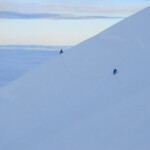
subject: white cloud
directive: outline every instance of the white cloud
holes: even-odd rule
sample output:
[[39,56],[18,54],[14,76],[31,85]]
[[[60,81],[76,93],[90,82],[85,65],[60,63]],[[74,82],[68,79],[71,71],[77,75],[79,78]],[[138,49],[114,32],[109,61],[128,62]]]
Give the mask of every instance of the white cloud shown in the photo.
[[131,14],[136,12],[146,7],[146,5],[134,6],[86,6],[68,5],[52,5],[48,4],[30,3],[7,3],[1,2],[0,5],[0,11],[9,11],[23,13],[56,13],[77,14],[86,14],[91,15],[89,14],[102,15],[115,15],[115,16],[119,15],[126,16],[131,15]]
[[29,14],[21,13],[6,11],[0,11],[0,18],[5,19],[56,19],[54,20],[58,19],[56,20],[67,19],[72,20],[72,19],[74,20],[81,19],[79,20],[83,19],[81,20],[86,19],[119,19],[123,17],[104,16],[88,16],[71,15],[61,14],[63,13],[59,14],[50,13],[48,14],[42,13],[38,14],[40,13],[35,13]]

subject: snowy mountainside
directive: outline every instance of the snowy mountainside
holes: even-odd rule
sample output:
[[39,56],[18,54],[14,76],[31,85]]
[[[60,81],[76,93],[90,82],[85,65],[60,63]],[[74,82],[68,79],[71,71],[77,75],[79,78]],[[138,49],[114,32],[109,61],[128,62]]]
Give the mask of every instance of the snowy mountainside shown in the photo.
[[[150,6],[140,12],[124,20],[92,38],[85,41],[72,48],[68,51],[52,59],[33,70],[7,86],[0,91],[0,118],[2,123],[0,127],[0,149],[5,150],[50,150],[97,150],[101,149],[106,150],[149,150],[150,146],[150,132],[149,128],[150,124],[150,93],[150,72],[149,68],[150,60],[149,58],[150,54],[150,29]],[[114,67],[118,70],[117,74],[113,75]]]

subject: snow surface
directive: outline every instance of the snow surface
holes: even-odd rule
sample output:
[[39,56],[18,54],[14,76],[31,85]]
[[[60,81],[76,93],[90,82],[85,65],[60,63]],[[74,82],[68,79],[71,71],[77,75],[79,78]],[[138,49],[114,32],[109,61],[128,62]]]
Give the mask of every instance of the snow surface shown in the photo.
[[[142,11],[122,21],[94,37],[83,42],[72,48],[68,51],[43,64],[38,67],[7,86],[0,91],[0,149],[3,150],[149,150],[150,148],[150,85],[150,57],[150,29],[150,6]],[[117,68],[118,72],[116,75],[113,75],[113,68]]]

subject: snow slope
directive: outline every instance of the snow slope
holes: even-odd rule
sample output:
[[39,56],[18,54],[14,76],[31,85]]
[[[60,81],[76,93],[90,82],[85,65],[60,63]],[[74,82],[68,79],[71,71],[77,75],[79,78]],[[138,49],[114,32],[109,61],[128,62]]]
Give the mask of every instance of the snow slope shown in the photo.
[[[66,52],[43,64],[4,88],[0,92],[0,149],[3,150],[150,150],[150,91],[150,71],[149,67],[150,63],[150,40],[150,6],[142,11],[126,19],[94,37],[83,42]],[[118,75],[112,74],[114,68],[118,69]]]

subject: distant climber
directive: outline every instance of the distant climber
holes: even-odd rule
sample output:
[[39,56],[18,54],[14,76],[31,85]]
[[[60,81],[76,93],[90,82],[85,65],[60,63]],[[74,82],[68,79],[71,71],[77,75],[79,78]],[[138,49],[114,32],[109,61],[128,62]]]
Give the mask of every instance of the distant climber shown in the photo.
[[61,49],[59,54],[62,54],[63,52],[63,50]]
[[114,69],[113,71],[113,75],[117,74],[117,69]]

